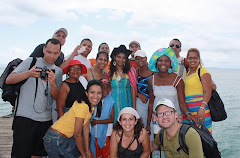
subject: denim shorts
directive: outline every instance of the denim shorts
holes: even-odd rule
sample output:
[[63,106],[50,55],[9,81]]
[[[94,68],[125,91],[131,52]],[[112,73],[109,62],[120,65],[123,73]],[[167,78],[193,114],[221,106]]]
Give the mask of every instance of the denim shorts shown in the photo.
[[74,137],[68,138],[65,137],[49,129],[46,133],[43,139],[44,141],[44,146],[49,158],[65,158],[63,157],[70,158],[75,158],[80,156],[81,154],[78,148],[74,139]]

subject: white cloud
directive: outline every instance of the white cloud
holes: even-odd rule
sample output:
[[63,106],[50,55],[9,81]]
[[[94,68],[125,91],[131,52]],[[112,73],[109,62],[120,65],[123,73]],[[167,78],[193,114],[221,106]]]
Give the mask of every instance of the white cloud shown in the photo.
[[[49,0],[38,1],[24,0],[20,1],[14,0],[2,0],[0,3],[0,24],[6,26],[13,26],[20,27],[29,26],[29,24],[41,23],[42,21],[47,19],[64,26],[66,21],[69,29],[70,34],[67,40],[67,44],[63,47],[63,51],[68,55],[83,38],[90,38],[93,42],[94,48],[90,56],[95,57],[98,45],[102,42],[107,42],[111,49],[125,43],[126,47],[130,41],[135,40],[139,41],[143,50],[145,50],[149,58],[154,51],[161,47],[167,47],[169,42],[173,38],[179,38],[182,42],[182,56],[185,56],[188,49],[192,47],[198,48],[202,55],[204,62],[208,66],[212,66],[216,65],[222,67],[223,62],[226,66],[231,66],[236,63],[230,61],[229,53],[233,54],[239,58],[237,54],[240,50],[239,46],[240,40],[240,22],[239,20],[240,14],[239,10],[240,2],[236,0],[227,1],[221,0],[206,1],[208,0],[196,1],[184,0],[178,1],[168,0],[170,1],[156,0],[149,1],[125,0],[120,1],[98,0],[85,1],[81,0],[70,0],[66,2],[65,0]],[[27,51],[14,49],[8,51],[13,53],[22,54]],[[100,26],[94,21],[103,21]],[[76,30],[75,22],[78,25]],[[106,30],[105,26],[110,26]],[[54,23],[51,27],[55,27]],[[74,31],[70,30],[74,27]],[[87,21],[82,21],[84,19]]]

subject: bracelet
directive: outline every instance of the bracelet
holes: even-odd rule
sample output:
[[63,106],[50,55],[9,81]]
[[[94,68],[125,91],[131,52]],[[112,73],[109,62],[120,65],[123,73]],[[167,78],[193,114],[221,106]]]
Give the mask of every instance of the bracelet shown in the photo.
[[208,104],[204,101],[201,103],[206,105]]
[[200,109],[204,111],[205,111],[205,108],[201,106],[200,105]]

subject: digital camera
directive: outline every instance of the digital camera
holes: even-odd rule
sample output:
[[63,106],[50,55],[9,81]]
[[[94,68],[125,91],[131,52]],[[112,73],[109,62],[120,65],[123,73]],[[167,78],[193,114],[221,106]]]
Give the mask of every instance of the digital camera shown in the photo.
[[[49,71],[47,67],[45,65],[43,68],[39,67],[36,67],[36,69],[41,69],[42,71],[40,73],[40,78],[43,79],[47,78],[48,76],[47,70],[48,71]],[[51,69],[52,70],[55,74],[55,69]]]

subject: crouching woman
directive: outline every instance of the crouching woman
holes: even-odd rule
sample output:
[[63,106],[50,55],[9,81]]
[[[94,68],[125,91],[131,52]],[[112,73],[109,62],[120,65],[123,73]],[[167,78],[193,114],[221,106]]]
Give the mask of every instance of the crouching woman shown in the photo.
[[111,137],[110,144],[110,157],[113,158],[148,158],[148,157],[150,153],[150,143],[149,136],[147,132],[144,128],[144,126],[142,120],[136,110],[130,107],[124,107],[120,112],[117,121],[114,125],[113,130]]
[[88,158],[93,157],[93,155],[89,148],[89,137],[90,127],[89,125],[90,119],[94,110],[94,106],[98,104],[102,97],[102,86],[100,81],[96,80],[92,80],[88,83],[85,95],[79,97],[77,101],[75,101],[72,107],[58,120],[52,125],[45,135],[44,140],[44,146],[49,158],[67,157],[68,158],[76,158],[78,157],[83,158],[87,157]]

